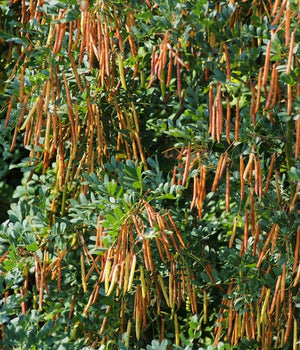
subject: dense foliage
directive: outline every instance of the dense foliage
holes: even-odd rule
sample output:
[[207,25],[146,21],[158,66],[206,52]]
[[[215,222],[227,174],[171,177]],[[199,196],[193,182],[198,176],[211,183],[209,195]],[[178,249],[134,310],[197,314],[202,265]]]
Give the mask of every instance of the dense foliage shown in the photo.
[[[2,155],[0,166],[0,196],[10,205],[7,221],[4,213],[0,233],[0,346],[4,349],[168,349],[298,349],[300,341],[299,247],[300,243],[299,195],[300,179],[299,151],[300,147],[298,23],[299,4],[295,1],[213,1],[191,0],[152,1],[52,0],[25,1],[9,0],[0,3],[0,148]],[[19,168],[23,175],[19,185],[9,179]]]

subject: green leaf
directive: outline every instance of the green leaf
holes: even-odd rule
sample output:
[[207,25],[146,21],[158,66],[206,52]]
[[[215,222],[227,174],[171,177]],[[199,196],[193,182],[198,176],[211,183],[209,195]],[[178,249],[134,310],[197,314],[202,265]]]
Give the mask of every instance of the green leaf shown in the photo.
[[289,173],[290,176],[292,180],[296,181],[300,181],[300,169],[294,168],[296,167],[291,167]]
[[225,83],[226,81],[226,75],[221,71],[217,69],[214,69],[213,71],[215,80],[219,82]]
[[26,246],[27,251],[31,251],[33,252],[38,250],[39,248],[38,244],[36,243],[38,242],[33,242],[35,243],[32,243]]

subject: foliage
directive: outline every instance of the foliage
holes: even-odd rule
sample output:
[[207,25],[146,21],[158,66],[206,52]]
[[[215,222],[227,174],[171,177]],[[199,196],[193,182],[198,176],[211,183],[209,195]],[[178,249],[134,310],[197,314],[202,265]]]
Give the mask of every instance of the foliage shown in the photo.
[[[22,184],[15,189],[8,220],[2,223],[0,234],[0,303],[1,344],[2,348],[113,349],[213,349],[296,348],[299,341],[299,254],[300,234],[299,225],[300,147],[298,31],[297,26],[297,3],[293,1],[171,1],[54,1],[50,0],[23,2],[11,0],[1,3],[0,42],[0,80],[2,169],[18,162],[24,174]],[[8,186],[6,169],[3,185]]]

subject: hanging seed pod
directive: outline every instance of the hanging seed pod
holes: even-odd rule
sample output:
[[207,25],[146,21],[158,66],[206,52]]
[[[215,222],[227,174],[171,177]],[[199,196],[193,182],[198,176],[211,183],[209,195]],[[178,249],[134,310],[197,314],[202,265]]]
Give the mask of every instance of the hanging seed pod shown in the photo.
[[244,161],[243,156],[241,153],[240,160],[240,186],[241,184],[240,192],[241,200],[243,200],[245,191],[245,186],[244,171],[245,173],[244,165]]
[[252,236],[256,235],[255,234],[256,219],[255,212],[255,200],[252,192],[251,191],[250,198],[250,212],[251,222],[251,226]]
[[231,143],[230,140],[230,130],[231,114],[230,101],[228,97],[226,95],[226,107],[227,105],[226,112],[226,139],[229,144]]
[[297,266],[299,263],[299,258],[300,242],[300,229],[298,226],[297,233],[295,248],[294,261],[292,273],[295,274],[296,272]]
[[277,224],[274,224],[272,227],[272,228],[267,238],[262,250],[260,254],[259,259],[257,263],[256,268],[259,268],[261,264],[267,250],[267,247],[269,243],[270,242]]
[[[268,108],[272,109],[275,106],[277,101],[277,96],[279,101],[280,99],[281,94],[280,92],[280,88],[278,76],[278,68],[277,64],[275,64],[274,75],[274,81],[273,94],[270,107]],[[274,122],[273,123],[274,125]]]
[[295,279],[293,285],[293,287],[296,287],[298,285],[300,277],[300,262],[299,262],[297,271]]
[[275,252],[273,251],[275,250],[278,237],[279,228],[278,224],[275,224],[274,227],[274,231],[272,236],[271,245],[271,252]]
[[191,158],[191,145],[189,142],[186,155],[186,160],[185,165],[184,172],[182,180],[182,186],[186,186],[185,185],[188,175],[188,173],[190,168]]
[[222,313],[220,317],[217,321],[217,331],[215,337],[215,339],[213,345],[216,346],[218,345],[222,332],[222,325],[223,319],[223,315]]
[[227,213],[229,212],[230,208],[230,176],[229,169],[227,166],[226,171],[226,182],[225,199],[225,209]]
[[290,72],[292,67],[293,54],[295,42],[295,31],[293,31],[291,35],[289,51],[287,64],[286,69],[286,73],[287,75],[291,73]]
[[252,150],[249,156],[249,159],[246,167],[243,173],[243,179],[246,180],[248,173],[250,173],[249,178],[249,182],[251,182],[250,177],[251,175],[252,177],[252,171],[251,171],[253,164],[253,163],[255,157],[255,153],[254,146],[252,146]]
[[235,126],[235,142],[238,142],[239,134],[240,118],[240,113],[239,98],[237,98],[236,105],[236,109]]
[[180,335],[179,328],[177,313],[175,311],[174,316],[174,323],[175,339],[175,345],[179,346],[180,344],[180,340],[179,333]]
[[166,261],[164,257],[160,241],[156,236],[155,239],[158,250],[161,260],[165,263],[166,263]]
[[295,152],[295,160],[297,159],[300,151],[300,117],[298,117],[298,118],[295,122],[296,135]]
[[214,85],[210,84],[209,97],[209,111],[210,115],[209,124],[209,128],[208,133],[210,134],[214,134],[215,132],[214,130],[213,132],[213,128],[215,124],[214,120],[213,111],[214,108],[213,103],[213,86]]
[[108,289],[106,293],[106,296],[112,295],[111,294],[114,289],[115,285],[116,284],[119,273],[119,264],[116,264],[113,269],[112,274],[111,281]]
[[168,307],[171,307],[169,298],[166,288],[165,284],[161,275],[158,272],[157,279],[158,277],[158,281],[161,287],[161,289],[163,293],[166,303]]
[[93,300],[95,296],[95,291],[97,284],[97,282],[90,296],[87,304],[84,309],[84,313],[85,313],[87,317],[88,315],[88,311],[93,302]]
[[274,167],[276,156],[276,152],[272,155],[269,167],[269,171],[268,172],[266,184],[264,192],[264,194],[266,194],[269,188],[271,178]]
[[270,107],[270,106],[272,99],[273,95],[275,94],[276,97],[276,91],[275,91],[277,84],[277,67],[276,69],[277,65],[275,62],[272,67],[272,71],[270,81],[270,85],[269,90],[265,107],[265,110],[267,110],[272,107]]
[[292,94],[292,87],[289,83],[287,86],[287,115],[291,115],[292,111],[292,103],[293,99]]
[[280,0],[276,0],[273,6],[273,8],[271,14],[273,16],[275,16],[276,13],[280,2]]
[[[101,327],[98,334],[99,334],[100,337],[103,333],[105,329],[106,324],[108,319],[108,316],[105,316],[103,319]],[[105,314],[108,314],[110,312],[111,308],[110,304],[109,306],[107,306]]]
[[131,255],[127,254],[125,260],[125,265],[124,269],[125,269],[124,275],[123,290],[123,294],[125,294],[126,293],[128,289],[129,277],[129,270],[130,256]]
[[269,318],[273,318],[272,317],[276,303],[278,295],[279,288],[281,284],[281,275],[279,275],[276,282],[273,298],[271,304],[271,305],[268,312]]
[[257,93],[256,97],[255,114],[257,114],[258,113],[260,106],[261,91],[263,75],[263,68],[260,68],[257,83]]
[[168,71],[167,75],[166,86],[169,87],[171,82],[173,67],[172,52],[173,51],[169,50],[169,60]]
[[260,319],[260,323],[262,323],[264,319],[266,314],[267,308],[269,301],[270,294],[271,290],[272,289],[268,288],[266,293],[264,302],[261,310]]
[[259,251],[257,252],[257,244],[259,240],[259,236],[260,232],[259,227],[259,222],[257,222],[255,226],[254,232],[255,230],[253,245],[252,254],[254,257],[258,253],[259,256]]
[[217,83],[217,87],[216,104],[216,137],[218,142],[220,142],[221,135],[223,127],[223,111],[221,93],[221,83]]
[[177,237],[183,248],[186,248],[186,246],[180,233],[174,221],[169,212],[170,211],[167,211],[167,215],[169,219],[172,226],[173,227]]
[[285,291],[286,275],[286,261],[283,266],[281,282],[280,293],[280,301],[281,303],[284,302],[285,298]]
[[265,57],[265,61],[263,70],[262,83],[262,87],[266,87],[267,80],[269,71],[270,58],[271,54],[271,40],[269,40],[267,44]]
[[193,196],[190,206],[190,210],[192,210],[196,205],[197,200],[199,196],[199,187],[200,189],[199,182],[200,179],[199,178],[195,176],[193,179]]
[[198,216],[200,220],[202,217],[202,208],[203,202],[205,198],[206,194],[206,169],[204,165],[202,163],[201,168],[200,180],[199,189],[199,195],[197,204],[198,208]]
[[104,270],[104,275],[105,291],[105,295],[108,291],[109,287],[109,279],[111,270],[112,262],[108,256],[107,258]]
[[220,157],[216,170],[214,179],[211,191],[216,192],[219,180],[220,180],[221,174],[221,170],[223,163],[223,161],[226,155],[224,152]]
[[134,254],[132,258],[130,273],[129,278],[127,291],[129,292],[131,290],[133,282],[135,270],[136,262],[136,255]]
[[137,285],[136,292],[135,302],[136,306],[135,309],[135,313],[136,337],[138,341],[140,339],[141,327],[141,310],[141,303],[142,305],[141,298],[141,289],[140,285]]
[[284,344],[286,344],[287,343],[290,336],[291,331],[293,323],[293,308],[292,295],[292,291],[293,290],[289,289],[289,293],[288,302],[289,306],[288,311],[288,316],[286,330],[284,336]]
[[[273,21],[272,20],[271,26],[273,26],[277,24],[286,6],[288,0],[283,0],[283,1],[279,10],[276,16]],[[278,5],[276,1],[274,8],[273,6],[273,9],[272,14],[275,15],[277,9],[279,4]]]

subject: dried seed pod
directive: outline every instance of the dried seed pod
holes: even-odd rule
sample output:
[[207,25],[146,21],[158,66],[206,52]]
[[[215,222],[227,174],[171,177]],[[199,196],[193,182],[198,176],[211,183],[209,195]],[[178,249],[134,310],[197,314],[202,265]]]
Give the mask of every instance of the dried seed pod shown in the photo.
[[136,255],[134,254],[132,258],[132,260],[130,272],[129,278],[127,291],[129,292],[131,290],[133,282],[134,275],[135,271],[136,261]]
[[296,287],[298,285],[300,277],[300,262],[299,262],[297,271],[295,279],[293,285],[293,287]]
[[237,227],[237,223],[238,219],[236,216],[234,222],[231,236],[229,244],[229,248],[232,248],[236,232]]
[[216,104],[216,137],[218,142],[220,142],[221,135],[223,127],[223,111],[221,93],[221,83],[217,83],[217,87]]
[[283,266],[281,282],[280,293],[280,301],[283,302],[284,302],[285,298],[285,291],[286,275],[286,261]]
[[[104,332],[108,317],[109,316],[105,316],[103,319],[101,327],[98,334],[99,334],[100,337],[103,333]],[[111,308],[110,304],[109,306],[107,306],[105,314],[108,314],[110,312]]]
[[300,151],[300,117],[298,117],[298,118],[295,122],[296,136],[295,153],[295,160],[297,159]]
[[182,180],[182,186],[185,186],[186,181],[188,176],[189,168],[190,170],[191,154],[191,144],[189,143],[187,150],[186,156],[186,160],[185,165],[184,172]]
[[238,142],[239,134],[240,118],[240,113],[239,98],[238,98],[236,102],[236,109],[235,126],[235,142]]
[[274,224],[272,227],[270,232],[269,233],[262,250],[260,254],[259,259],[257,263],[256,268],[259,268],[261,264],[267,250],[267,247],[274,233],[274,230],[276,230],[277,224]]
[[118,277],[119,271],[119,264],[116,264],[113,269],[112,274],[111,281],[108,289],[106,293],[106,297],[107,296],[111,295],[112,291],[113,291]]
[[216,192],[219,180],[220,180],[221,175],[221,170],[223,163],[223,161],[226,155],[224,152],[220,157],[216,170],[214,179],[211,191]]
[[267,80],[269,71],[270,58],[271,54],[271,40],[269,40],[267,44],[265,57],[265,61],[264,66],[262,80],[262,87],[266,87]]
[[173,51],[169,50],[169,60],[168,71],[167,75],[166,86],[169,87],[171,82],[173,67],[172,56],[172,52]]
[[[276,16],[273,21],[272,20],[271,26],[273,26],[277,24],[286,6],[288,0],[283,0],[283,1],[279,10]],[[274,8],[273,6],[273,10],[272,13],[274,16],[278,7],[278,5],[276,1]],[[274,11],[275,9],[275,13]]]
[[226,139],[229,144],[231,143],[230,140],[230,130],[231,114],[230,101],[228,97],[226,95],[226,107],[227,105],[226,112]]
[[226,183],[225,200],[225,205],[226,211],[228,214],[230,207],[230,176],[229,169],[227,166],[226,171]]
[[262,323],[266,314],[267,308],[269,301],[270,294],[271,290],[271,288],[268,288],[266,293],[264,302],[261,310],[260,319],[260,323]]
[[272,318],[272,314],[273,314],[276,303],[278,291],[279,291],[279,288],[281,284],[281,277],[283,276],[279,275],[277,279],[277,281],[275,287],[274,293],[270,308],[268,314],[269,314],[269,318]]
[[289,289],[289,295],[288,302],[289,306],[288,311],[288,316],[286,330],[284,336],[284,343],[287,343],[289,338],[292,327],[293,321],[293,308],[292,295],[292,291],[293,290]]
[[295,31],[293,31],[291,35],[289,51],[287,64],[286,69],[286,73],[287,75],[290,74],[291,69],[292,65],[293,54],[295,42]]
[[294,261],[292,274],[296,273],[297,266],[299,263],[299,257],[300,241],[300,228],[297,229],[297,234],[295,248]]
[[160,285],[167,305],[169,306],[167,307],[171,307],[169,298],[166,288],[165,284],[161,275],[158,273],[157,277]]
[[[253,162],[255,158],[254,148],[252,148],[252,152],[250,154],[248,162],[243,174],[243,178],[245,181],[249,172],[251,173],[251,171],[252,165],[253,167]],[[250,174],[249,178],[251,175],[253,174],[251,174]],[[249,181],[250,183],[250,178]]]

